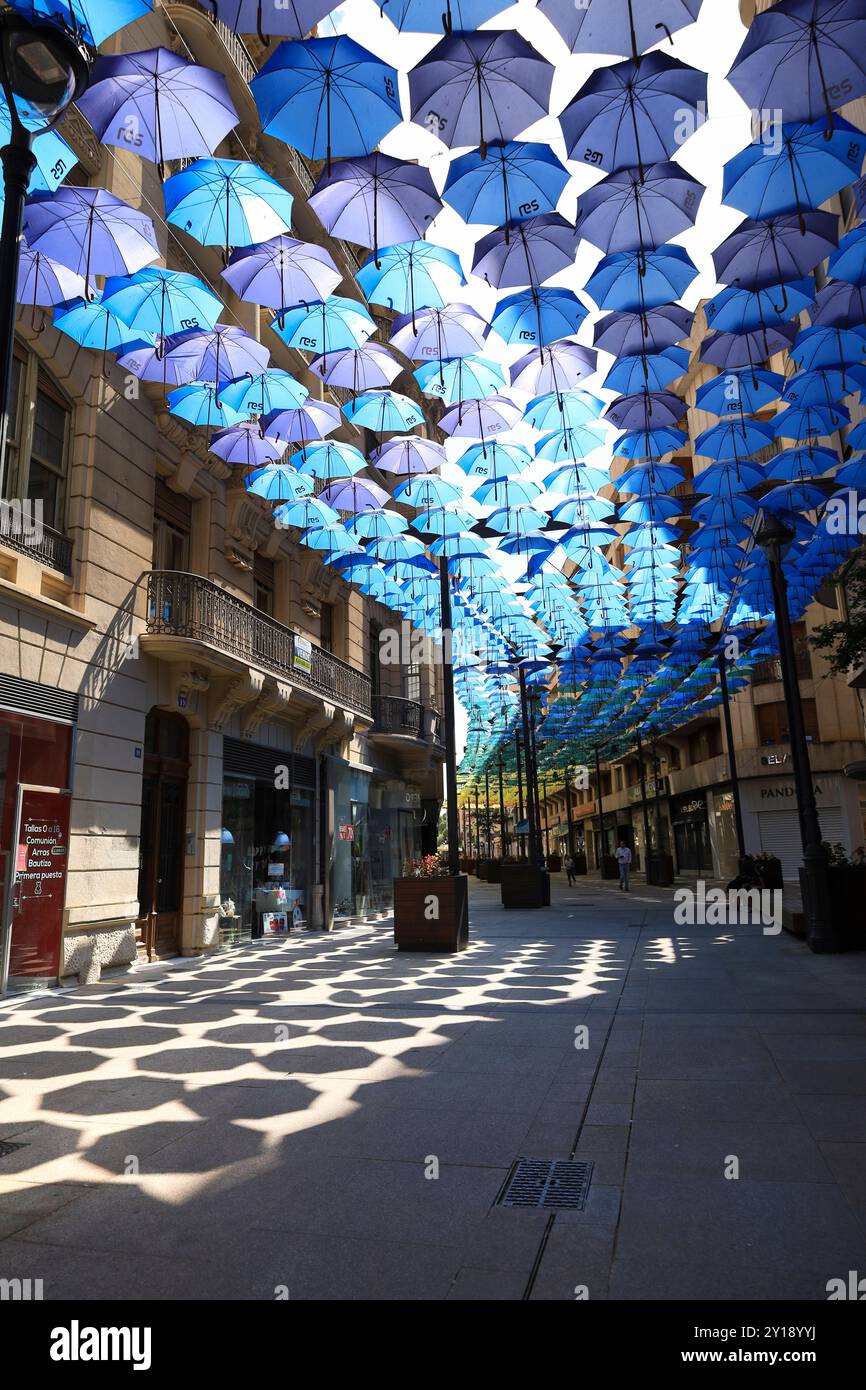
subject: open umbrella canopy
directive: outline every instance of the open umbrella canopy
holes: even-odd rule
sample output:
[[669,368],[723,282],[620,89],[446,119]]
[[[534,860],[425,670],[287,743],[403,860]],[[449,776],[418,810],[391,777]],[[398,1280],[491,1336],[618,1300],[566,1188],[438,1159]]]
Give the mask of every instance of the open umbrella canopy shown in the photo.
[[642,312],[680,298],[696,276],[697,269],[684,249],[677,245],[669,245],[650,252],[628,251],[607,255],[599,263],[585,287],[586,292],[601,309]]
[[576,333],[587,316],[587,309],[572,290],[558,287],[542,287],[522,290],[506,297],[497,304],[491,323],[492,328],[507,342],[514,343],[543,345]]
[[835,118],[831,129],[825,116],[810,123],[787,123],[782,125],[774,145],[758,139],[724,164],[723,202],[746,213],[751,217],[763,219],[780,214],[805,212],[816,208],[860,175],[866,150],[866,136],[840,117]]
[[226,24],[229,29],[238,34],[256,35],[261,39],[271,36],[302,39],[333,9],[333,0],[279,0],[279,4],[271,0],[198,0],[203,8]]
[[447,248],[421,240],[414,240],[381,249],[360,268],[357,279],[368,301],[383,305],[400,314],[412,313],[420,307],[444,307],[457,286],[466,284],[459,257]]
[[[269,501],[290,502],[300,502],[307,498],[311,498],[313,488],[310,480],[288,466],[281,464],[269,464],[250,475],[246,485],[248,491]],[[311,525],[316,519],[323,519],[323,513],[304,512],[298,512],[296,521],[284,520],[283,524]],[[327,508],[327,514],[336,518],[337,514]],[[323,512],[327,507],[323,503]]]
[[748,218],[716,248],[712,256],[719,282],[751,289],[757,289],[801,279],[832,253],[838,239],[838,216],[817,210],[799,214],[793,213],[781,214],[758,221]]
[[195,275],[156,267],[147,267],[128,277],[109,277],[104,286],[102,303],[138,333],[165,337],[194,329],[212,329],[223,310],[223,303]]
[[308,390],[285,371],[274,368],[268,368],[262,372],[254,374],[246,374],[223,386],[220,394],[223,401],[241,413],[252,415],[268,415],[278,411],[302,406],[310,396]]
[[339,407],[329,402],[316,400],[308,396],[300,405],[271,411],[262,415],[261,429],[281,442],[284,448],[287,443],[302,443],[322,440],[340,428],[343,423]]
[[41,19],[58,20],[69,27],[72,32],[96,48],[120,29],[136,21],[153,10],[153,0],[112,0],[112,4],[105,4],[103,0],[14,0],[14,7],[36,21]]
[[102,143],[130,150],[161,165],[167,160],[209,155],[239,122],[223,74],[197,65],[163,47],[139,52],[97,57],[88,89],[76,102]]
[[461,402],[449,408],[440,418],[439,427],[443,432],[456,437],[483,439],[495,434],[505,433],[512,429],[521,417],[520,408],[507,396],[492,396],[485,399]]
[[432,308],[421,310],[415,315],[398,316],[394,321],[390,340],[395,348],[414,360],[440,360],[472,355],[481,349],[488,327],[484,319],[468,304],[452,303],[442,309]]
[[160,254],[153,223],[149,217],[103,189],[63,185],[54,194],[37,194],[28,199],[24,211],[23,228],[29,249],[41,252],[80,274],[88,281],[91,275],[123,276],[135,273],[156,259]]
[[376,152],[368,156],[341,160],[321,175],[308,202],[324,226],[334,235],[362,246],[373,248],[377,269],[379,260],[378,250],[381,245],[388,246],[421,238],[442,207],[429,171],[422,166],[406,162]]
[[98,299],[81,299],[69,304],[60,305],[55,309],[54,326],[84,347],[103,352],[115,349],[129,339],[129,326]]
[[306,300],[324,300],[336,290],[343,278],[326,248],[284,235],[278,235],[257,245],[238,247],[221,274],[239,298],[245,301],[277,309]]
[[665,304],[642,313],[638,311],[618,311],[604,315],[595,325],[593,341],[597,347],[618,356],[660,352],[683,341],[691,331],[692,317],[684,308],[675,304]]
[[401,372],[402,368],[384,345],[368,341],[360,347],[344,349],[313,360],[310,364],[310,370],[327,384],[357,394],[366,390],[389,386]]
[[752,110],[784,109],[788,121],[812,121],[826,115],[832,119],[832,103],[848,102],[866,94],[866,12],[858,0],[785,0],[771,11],[756,15],[727,77]]
[[353,446],[342,442],[330,440],[308,444],[291,456],[291,464],[300,472],[317,479],[327,479],[350,478],[366,466],[367,461],[363,453]]
[[512,223],[489,234],[477,243],[473,264],[473,273],[498,289],[540,285],[571,265],[575,259],[578,237],[573,225],[557,213],[550,213]]
[[602,250],[610,253],[655,249],[694,224],[706,188],[677,164],[664,162],[642,169],[624,169],[609,175],[579,197],[576,224],[578,234]]
[[[49,130],[31,137],[31,148],[37,162],[30,175],[29,191],[54,191],[79,161],[69,144],[55,130]],[[11,142],[12,128],[8,106],[0,92],[0,148]],[[27,112],[18,110],[23,124],[28,127],[31,123]]]
[[34,252],[22,241],[19,264],[16,297],[18,304],[25,306],[49,307],[85,297],[84,277],[40,252]]
[[455,32],[446,36],[409,73],[411,119],[452,148],[477,145],[483,158],[489,141],[509,142],[547,114],[554,68],[516,31],[481,30],[472,32]]
[[594,372],[597,365],[597,355],[593,350],[566,338],[551,343],[542,348],[535,348],[512,364],[509,370],[510,382],[513,387],[539,395],[549,393],[561,393],[574,387],[582,380]]
[[413,429],[426,423],[424,412],[414,401],[402,394],[387,389],[382,391],[372,391],[358,397],[342,407],[344,415],[355,425],[367,429],[376,434],[399,433]]
[[247,247],[291,231],[292,194],[252,162],[221,159],[199,159],[167,180],[164,187],[167,222],[180,228],[203,245]]
[[[317,497],[306,497],[302,494],[299,498],[276,510],[274,515],[275,523],[284,528],[293,526],[303,530],[329,525],[339,524],[339,515],[334,509]],[[302,478],[303,486],[310,487],[309,479]],[[294,470],[283,466],[286,473],[294,474]],[[273,471],[274,466],[262,471],[269,473]],[[293,487],[294,483],[290,480],[288,486]]]
[[651,6],[643,6],[630,0],[582,0],[578,5],[572,0],[539,0],[539,7],[573,53],[599,53],[637,56],[657,44],[667,35],[691,23],[698,17],[703,0],[658,0]]
[[194,330],[167,337],[165,344],[165,357],[168,364],[175,366],[184,373],[192,372],[195,379],[215,382],[218,386],[248,373],[256,376],[267,368],[270,355],[266,347],[240,328],[218,324],[209,330]]
[[272,325],[274,330],[288,347],[320,355],[326,358],[333,352],[360,347],[376,330],[375,322],[363,305],[354,300],[335,295],[324,301],[285,306]]
[[443,0],[438,11],[426,0],[378,0],[380,13],[394,24],[398,30],[423,33],[435,33],[443,29],[447,33],[456,30],[466,31],[474,29],[497,14],[507,6],[508,0]]
[[263,435],[258,424],[245,422],[232,426],[213,435],[210,444],[210,451],[229,464],[258,468],[262,465],[280,459],[285,451],[285,443],[268,435]]
[[402,119],[396,71],[346,35],[281,43],[250,84],[265,132],[280,138],[309,158],[331,161],[332,157],[348,157],[369,154]]
[[471,443],[457,461],[460,467],[470,479],[495,477],[502,478],[517,476],[526,471],[532,463],[532,455],[521,445],[506,443],[494,439],[489,443]]
[[685,121],[691,114],[697,127],[699,111],[706,109],[707,75],[657,50],[636,61],[632,59],[595,70],[560,116],[569,157],[609,172],[656,163],[670,159],[682,146]]
[[243,417],[236,411],[218,399],[216,382],[201,381],[183,385],[168,394],[169,413],[176,415],[191,424],[211,429],[216,428],[226,428],[243,423]]
[[441,466],[446,457],[443,446],[431,440],[416,436],[412,436],[405,438],[393,438],[379,446],[370,456],[370,460],[380,471],[410,478],[419,474],[425,474]]
[[500,226],[555,210],[570,177],[569,172],[548,145],[510,141],[490,141],[484,159],[477,148],[451,162],[442,195],[443,199],[469,224],[489,224]]
[[505,385],[505,369],[499,362],[476,355],[455,358],[442,362],[428,362],[412,373],[424,393],[438,398],[449,404],[472,399],[482,399],[498,393]]

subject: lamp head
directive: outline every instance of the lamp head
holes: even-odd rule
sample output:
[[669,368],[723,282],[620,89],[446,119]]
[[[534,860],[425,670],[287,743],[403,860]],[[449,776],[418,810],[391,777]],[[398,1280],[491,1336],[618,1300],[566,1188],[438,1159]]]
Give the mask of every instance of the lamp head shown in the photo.
[[84,91],[89,81],[90,57],[88,48],[52,23],[32,23],[10,10],[4,10],[0,16],[0,72],[12,119],[16,119],[15,98],[42,117],[46,128],[55,122],[72,101]]

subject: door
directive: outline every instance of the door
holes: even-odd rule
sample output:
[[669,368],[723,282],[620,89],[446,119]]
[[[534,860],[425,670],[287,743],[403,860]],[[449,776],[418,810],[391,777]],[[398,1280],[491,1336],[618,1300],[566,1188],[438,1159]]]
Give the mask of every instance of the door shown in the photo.
[[138,895],[141,914],[137,926],[137,939],[140,956],[151,960],[177,955],[181,948],[186,794],[188,766],[186,758],[188,742],[187,725],[181,717],[152,710],[146,725]]
[[15,838],[15,860],[9,890],[10,945],[8,974],[10,983],[56,982],[59,976],[71,799],[67,791],[21,786],[19,790]]

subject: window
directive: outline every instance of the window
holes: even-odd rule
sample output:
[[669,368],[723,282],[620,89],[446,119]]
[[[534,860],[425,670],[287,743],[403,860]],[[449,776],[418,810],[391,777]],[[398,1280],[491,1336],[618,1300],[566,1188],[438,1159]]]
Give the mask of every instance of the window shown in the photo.
[[421,703],[421,669],[419,665],[413,662],[406,666],[403,672],[403,698],[416,703]]
[[17,349],[13,364],[5,494],[7,498],[19,498],[42,502],[42,523],[54,530],[64,530],[69,444],[71,429],[71,407],[33,353]]
[[192,506],[190,499],[180,494],[172,492],[160,477],[155,480],[154,513],[153,566],[154,570],[188,571],[190,562],[190,541]]
[[380,630],[371,624],[369,629],[368,640],[368,655],[369,673],[371,681],[371,692],[374,697],[378,697],[381,692],[380,645]]
[[335,616],[334,605],[330,603],[322,603],[320,615],[320,646],[326,651],[334,654],[334,622]]
[[[756,705],[756,711],[759,743],[763,745],[784,744],[789,743],[790,739],[788,723],[787,708],[784,701]],[[803,699],[802,704],[804,725],[807,739],[811,741],[818,741],[819,737],[816,708],[816,702],[812,699]]]
[[274,609],[274,594],[275,582],[274,565],[273,560],[255,553],[253,564],[254,594],[254,605],[257,611],[268,617],[273,617]]

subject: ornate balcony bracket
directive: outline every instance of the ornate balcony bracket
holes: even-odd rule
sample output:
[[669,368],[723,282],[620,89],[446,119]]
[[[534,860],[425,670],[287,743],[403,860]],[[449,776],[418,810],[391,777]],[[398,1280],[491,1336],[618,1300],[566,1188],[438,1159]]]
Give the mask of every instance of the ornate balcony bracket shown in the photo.
[[289,718],[293,687],[287,683],[268,676],[265,681],[260,695],[243,716],[241,726],[241,735],[243,739],[255,740],[263,722],[273,719]]
[[266,677],[264,673],[251,669],[246,675],[239,675],[214,683],[209,710],[209,727],[220,732],[232,715],[261,696]]

